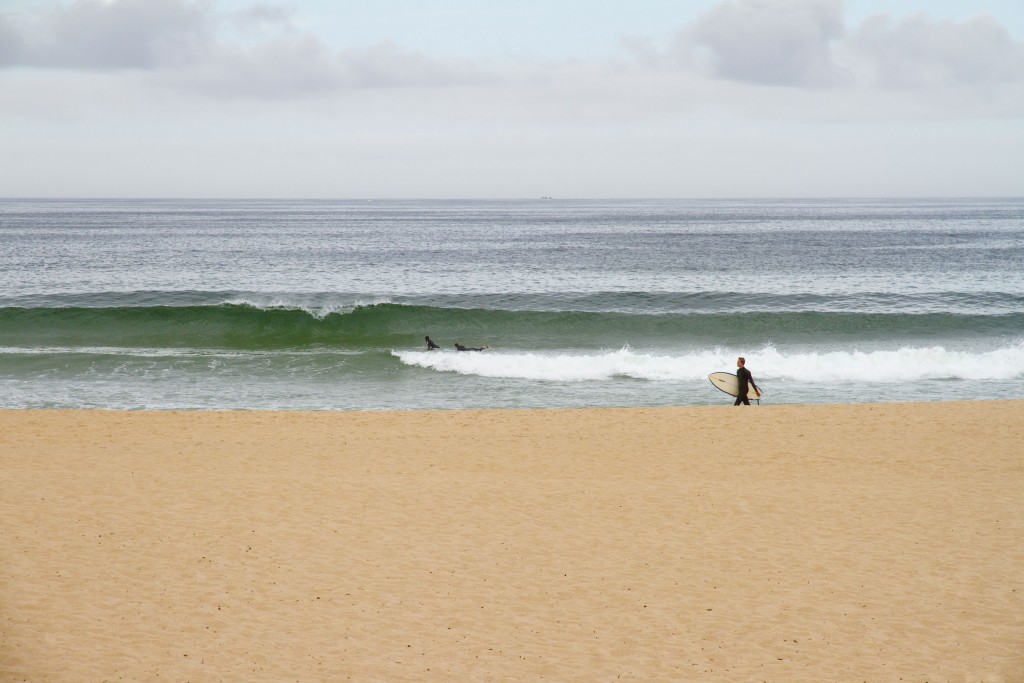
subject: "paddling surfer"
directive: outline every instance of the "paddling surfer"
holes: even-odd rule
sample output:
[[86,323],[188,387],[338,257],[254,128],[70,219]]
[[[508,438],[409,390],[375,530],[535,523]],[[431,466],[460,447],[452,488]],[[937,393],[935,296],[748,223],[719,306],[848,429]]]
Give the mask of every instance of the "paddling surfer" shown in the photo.
[[466,347],[458,343],[455,343],[455,347],[457,351],[481,351],[492,348],[486,345],[482,347],[473,348],[471,347]]
[[737,365],[738,393],[733,406],[739,406],[741,403],[750,406],[748,395],[749,387],[752,386],[756,393],[756,397],[760,399],[761,391],[754,381],[751,372],[745,366],[745,358],[740,356],[737,360]]

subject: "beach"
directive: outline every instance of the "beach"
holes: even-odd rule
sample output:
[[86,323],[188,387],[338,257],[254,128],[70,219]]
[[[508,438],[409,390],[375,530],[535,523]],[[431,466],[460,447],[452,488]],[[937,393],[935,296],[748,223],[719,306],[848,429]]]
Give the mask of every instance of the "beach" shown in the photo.
[[0,681],[513,681],[1021,681],[1024,675],[1024,401],[971,402],[608,409],[301,412],[0,411]]

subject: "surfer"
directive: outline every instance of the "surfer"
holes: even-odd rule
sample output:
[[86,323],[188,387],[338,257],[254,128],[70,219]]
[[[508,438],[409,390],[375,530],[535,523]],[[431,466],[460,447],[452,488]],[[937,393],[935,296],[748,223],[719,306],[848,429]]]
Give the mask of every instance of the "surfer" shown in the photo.
[[487,345],[480,347],[474,348],[470,347],[466,347],[458,343],[455,343],[455,347],[457,351],[482,351],[486,349],[490,349],[491,347]]
[[738,393],[733,406],[739,406],[741,403],[749,406],[750,404],[748,396],[749,386],[753,386],[758,399],[761,395],[761,391],[757,386],[750,371],[745,368],[745,357],[739,357],[737,361],[737,377],[739,385]]
[[428,352],[430,350],[440,349],[440,346],[431,340],[429,336],[425,336],[425,340]]

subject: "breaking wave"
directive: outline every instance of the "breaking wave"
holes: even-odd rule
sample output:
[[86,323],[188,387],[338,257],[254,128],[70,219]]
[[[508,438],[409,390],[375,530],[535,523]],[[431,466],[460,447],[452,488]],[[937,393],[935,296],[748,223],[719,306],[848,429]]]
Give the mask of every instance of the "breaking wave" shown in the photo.
[[[783,353],[770,346],[746,355],[748,364],[759,380],[786,380],[812,382],[904,382],[939,379],[1000,380],[1024,378],[1024,342],[1009,346],[980,352],[950,350],[941,346],[905,347],[889,351],[837,351],[822,353]],[[719,349],[683,354],[650,354],[624,349],[597,353],[512,353],[489,351],[477,353],[410,351],[397,351],[393,353],[403,364],[438,371],[485,377],[563,382],[599,381],[620,378],[647,380],[695,380],[703,378],[712,370],[734,370],[735,353]]]

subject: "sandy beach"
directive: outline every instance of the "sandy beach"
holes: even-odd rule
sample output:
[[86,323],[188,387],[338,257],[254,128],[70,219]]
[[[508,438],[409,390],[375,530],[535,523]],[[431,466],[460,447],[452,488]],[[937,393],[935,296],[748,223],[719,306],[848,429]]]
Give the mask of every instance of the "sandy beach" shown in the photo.
[[519,411],[375,412],[158,412],[0,411],[0,678],[4,681],[841,681],[1023,681],[1024,665],[1024,401],[954,403]]

